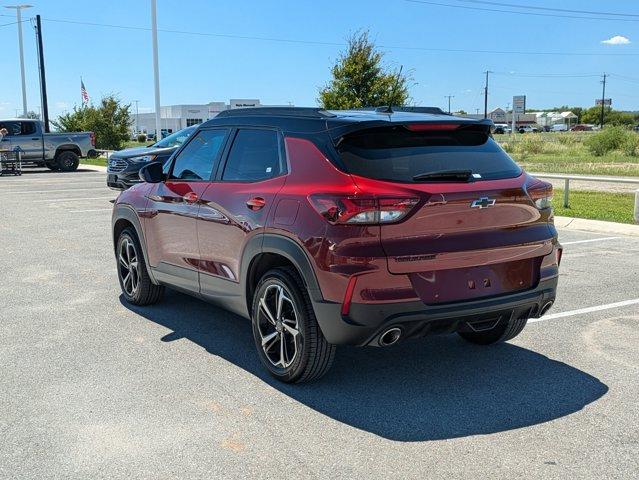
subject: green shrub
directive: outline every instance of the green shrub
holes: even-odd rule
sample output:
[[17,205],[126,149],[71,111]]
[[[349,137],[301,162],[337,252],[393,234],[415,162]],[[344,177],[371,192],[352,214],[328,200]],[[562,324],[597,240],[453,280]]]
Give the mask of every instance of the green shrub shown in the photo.
[[139,143],[143,143],[147,141],[147,135],[142,133],[141,133],[137,135],[137,140]]
[[559,133],[557,139],[558,143],[565,146],[571,146],[577,144],[578,140],[576,136],[574,134],[568,133]]
[[632,133],[622,127],[615,126],[605,128],[601,131],[591,136],[585,141],[585,145],[594,156],[602,156],[612,151],[622,149],[628,141],[629,137]]
[[508,153],[512,153],[514,149],[513,150],[513,145],[512,143],[504,142],[500,144],[503,149]]
[[534,134],[529,134],[524,137],[516,146],[516,151],[525,155],[532,154],[532,155],[544,153],[546,146],[544,141],[540,135]]
[[629,134],[625,143],[623,146],[623,151],[626,155],[630,156],[635,157],[639,156],[639,134],[629,132]]

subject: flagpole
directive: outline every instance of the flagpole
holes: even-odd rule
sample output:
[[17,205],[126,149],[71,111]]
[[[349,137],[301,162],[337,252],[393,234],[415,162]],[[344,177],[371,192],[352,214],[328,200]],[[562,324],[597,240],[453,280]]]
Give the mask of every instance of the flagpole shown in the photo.
[[151,0],[151,13],[152,35],[153,58],[154,78],[155,100],[155,105],[156,141],[161,140],[161,123],[160,100],[159,70],[158,51],[157,17],[157,4],[156,0]]

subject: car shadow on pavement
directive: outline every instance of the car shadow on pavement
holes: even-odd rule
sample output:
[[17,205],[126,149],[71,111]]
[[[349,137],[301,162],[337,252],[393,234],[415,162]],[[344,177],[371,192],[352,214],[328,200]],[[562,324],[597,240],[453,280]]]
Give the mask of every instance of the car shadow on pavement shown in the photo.
[[527,349],[509,343],[486,347],[475,346],[465,342],[455,335],[431,337],[407,342],[385,348],[339,347],[333,367],[325,377],[313,383],[297,385],[283,384],[271,378],[260,365],[253,341],[250,323],[242,318],[183,294],[168,290],[164,301],[158,305],[140,308],[120,300],[125,307],[173,331],[160,339],[167,342],[185,338],[258,377],[278,390],[307,406],[338,421],[392,440],[403,441],[427,441],[493,433],[544,423],[576,412],[606,394],[608,387],[596,378],[580,370]]

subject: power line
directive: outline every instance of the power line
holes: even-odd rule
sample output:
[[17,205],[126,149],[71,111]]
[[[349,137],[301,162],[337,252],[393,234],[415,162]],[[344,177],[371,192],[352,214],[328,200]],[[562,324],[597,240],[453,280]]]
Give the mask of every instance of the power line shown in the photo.
[[19,23],[24,23],[30,21],[28,20],[22,20],[19,22],[15,21],[13,22],[2,24],[0,24],[0,27],[8,26],[13,25],[15,25]]
[[[606,56],[637,57],[639,53],[613,53],[546,51],[512,51],[444,48],[409,46],[387,45],[382,44],[378,46],[383,49],[454,53],[470,53],[493,54],[519,55],[558,56]],[[169,29],[158,29],[159,32],[207,37],[228,38],[258,41],[266,41],[307,45],[347,47],[347,43],[326,41],[293,39],[289,38],[253,36],[247,35],[192,31]],[[44,21],[51,22],[72,24],[143,31],[151,31],[148,27],[108,24],[61,19],[43,18]]]
[[593,73],[591,74],[580,74],[558,73],[530,73],[508,72],[492,72],[498,75],[506,76],[538,78],[580,78],[599,77],[602,75]]
[[626,13],[593,11],[579,10],[574,10],[557,8],[534,6],[526,6],[514,4],[496,2],[481,0],[456,0],[460,2],[483,4],[524,9],[547,11],[551,11],[567,13],[573,13],[591,15],[623,16],[634,17],[639,17],[639,14]]
[[445,3],[423,0],[403,0],[412,3],[423,4],[446,7],[471,10],[504,13],[533,16],[544,17],[567,18],[577,19],[594,20],[633,22],[639,22],[639,19],[617,18],[595,17],[568,15],[544,13],[528,12],[490,8],[468,6],[464,5],[457,5]]

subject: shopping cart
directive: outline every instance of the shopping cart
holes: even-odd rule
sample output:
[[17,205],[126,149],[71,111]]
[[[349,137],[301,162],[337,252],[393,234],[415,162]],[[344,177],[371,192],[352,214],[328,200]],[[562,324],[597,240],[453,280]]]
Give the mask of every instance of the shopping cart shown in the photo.
[[13,150],[0,150],[0,176],[9,174],[10,175],[22,175],[22,153],[21,149],[17,148]]

